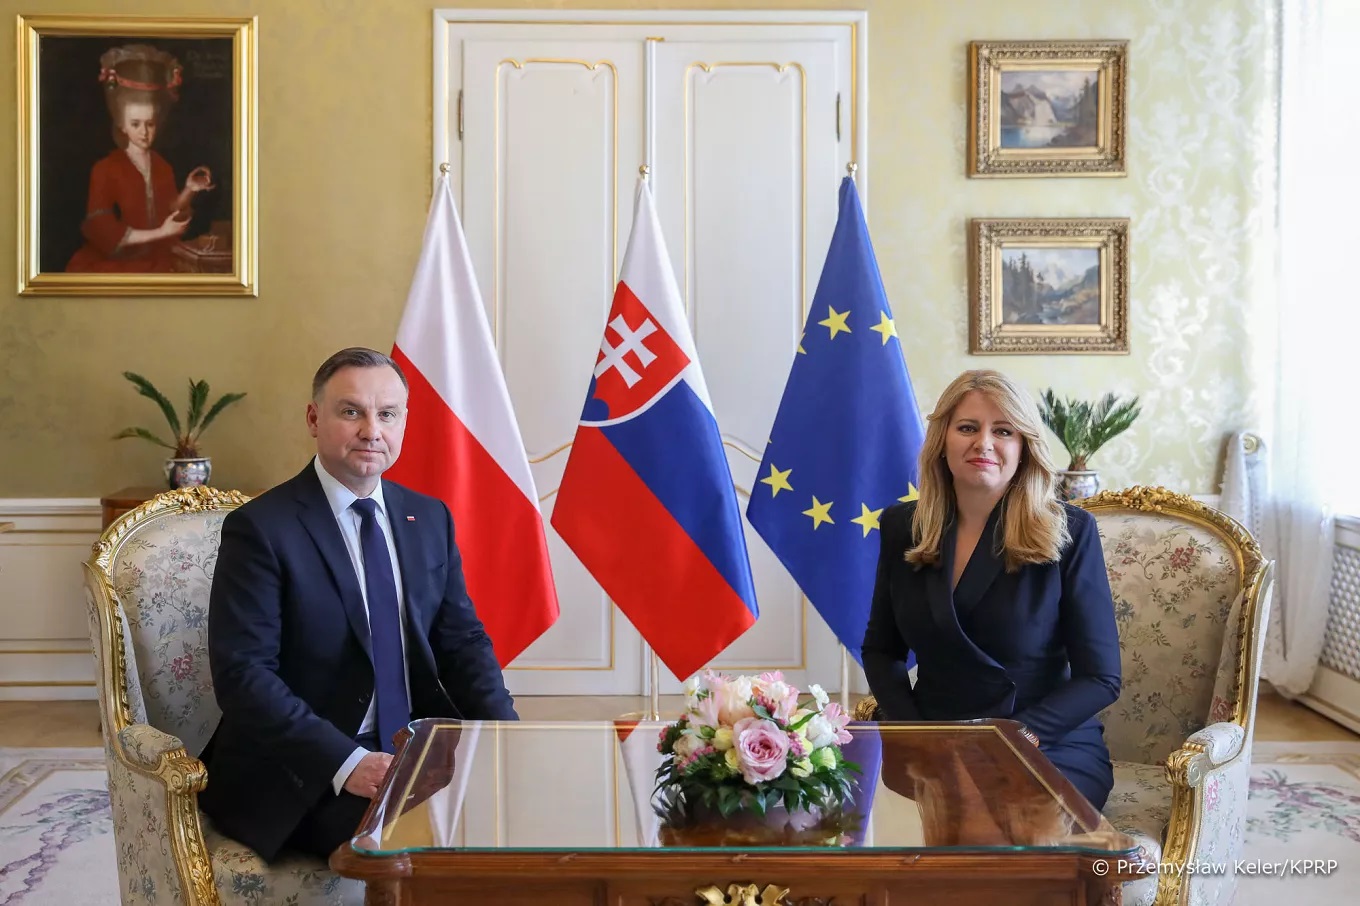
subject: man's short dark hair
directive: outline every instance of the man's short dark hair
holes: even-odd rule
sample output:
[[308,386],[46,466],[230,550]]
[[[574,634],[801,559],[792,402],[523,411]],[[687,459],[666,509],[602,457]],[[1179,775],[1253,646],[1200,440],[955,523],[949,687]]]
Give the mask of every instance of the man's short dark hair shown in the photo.
[[396,362],[389,356],[376,350],[364,347],[351,347],[339,351],[332,355],[318,368],[312,383],[312,399],[319,402],[322,397],[325,385],[342,368],[352,367],[368,368],[389,367],[397,374],[405,389],[409,392],[409,384],[406,377]]

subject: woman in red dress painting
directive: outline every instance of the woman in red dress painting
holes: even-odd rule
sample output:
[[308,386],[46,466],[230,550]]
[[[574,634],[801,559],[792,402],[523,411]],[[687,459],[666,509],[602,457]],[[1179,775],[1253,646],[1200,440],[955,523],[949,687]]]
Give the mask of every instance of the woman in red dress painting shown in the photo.
[[174,170],[152,147],[172,104],[176,102],[183,71],[174,56],[144,44],[113,48],[102,55],[100,79],[104,86],[116,148],[92,167],[86,216],[80,228],[85,241],[68,262],[66,272],[115,272],[140,273],[174,271],[173,247],[190,223],[193,195],[214,188],[209,168],[201,166],[189,173],[182,191],[177,191]]

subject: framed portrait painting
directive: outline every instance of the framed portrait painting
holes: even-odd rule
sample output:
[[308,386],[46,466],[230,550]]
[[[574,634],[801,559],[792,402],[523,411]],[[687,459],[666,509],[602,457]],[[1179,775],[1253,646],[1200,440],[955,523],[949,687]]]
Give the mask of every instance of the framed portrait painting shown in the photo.
[[1120,218],[1094,219],[974,219],[969,221],[970,321],[970,352],[977,354],[1002,353],[1040,354],[1069,353],[1127,354],[1129,350],[1128,321],[1128,288],[1129,220]]
[[220,19],[52,16],[20,16],[18,68],[19,172],[18,206],[19,293],[29,295],[256,295],[256,22],[254,18]]
[[1126,176],[1125,133],[1127,41],[977,41],[970,43],[969,126],[969,177]]

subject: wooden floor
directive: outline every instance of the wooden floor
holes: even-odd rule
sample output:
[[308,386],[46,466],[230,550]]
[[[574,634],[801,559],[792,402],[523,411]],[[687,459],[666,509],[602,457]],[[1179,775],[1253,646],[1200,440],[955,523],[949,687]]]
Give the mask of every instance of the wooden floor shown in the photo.
[[[34,702],[0,702],[0,747],[75,747],[100,745],[97,705],[94,701]],[[1256,731],[1257,741],[1297,741],[1360,740],[1357,734],[1306,707],[1295,704],[1275,694],[1263,692],[1259,698]],[[645,697],[607,696],[526,696],[516,699],[517,710],[523,719],[611,719],[631,712],[641,715],[650,705]],[[680,697],[663,697],[661,703],[662,715],[677,713],[680,705]]]

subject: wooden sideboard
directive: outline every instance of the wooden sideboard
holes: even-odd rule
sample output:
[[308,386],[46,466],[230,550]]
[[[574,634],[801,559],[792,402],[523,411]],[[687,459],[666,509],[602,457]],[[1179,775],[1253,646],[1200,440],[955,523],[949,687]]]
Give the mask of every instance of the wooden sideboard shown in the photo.
[[101,498],[101,530],[106,529],[115,520],[168,488],[162,487],[126,487]]

